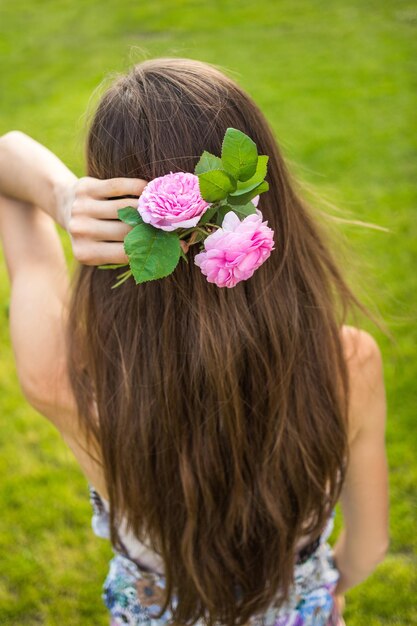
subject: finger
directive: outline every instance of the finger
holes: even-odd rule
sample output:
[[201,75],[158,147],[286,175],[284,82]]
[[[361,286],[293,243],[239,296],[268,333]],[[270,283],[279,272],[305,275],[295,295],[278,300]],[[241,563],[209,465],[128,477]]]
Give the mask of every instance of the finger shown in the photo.
[[116,198],[118,197],[131,195],[138,197],[142,192],[147,183],[145,180],[136,178],[124,178],[98,179],[91,177],[84,177],[80,185],[79,189],[85,194],[98,199]]
[[77,246],[76,259],[81,263],[87,265],[118,264],[128,264],[129,260],[124,250],[123,243],[107,242],[87,242],[78,242]]
[[126,235],[131,231],[133,227],[118,220],[108,220],[96,219],[88,217],[73,217],[69,226],[69,232],[72,237],[80,237],[104,242],[107,241],[123,241]]
[[86,209],[89,215],[97,219],[119,219],[118,214],[118,210],[129,206],[137,210],[137,200],[125,198],[126,199],[110,200],[90,200]]

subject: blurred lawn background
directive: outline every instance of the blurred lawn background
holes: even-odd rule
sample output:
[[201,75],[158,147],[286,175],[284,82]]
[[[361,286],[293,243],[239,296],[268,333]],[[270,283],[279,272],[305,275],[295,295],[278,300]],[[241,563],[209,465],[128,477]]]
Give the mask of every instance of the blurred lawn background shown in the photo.
[[[345,617],[348,626],[417,625],[417,524],[417,436],[415,427],[416,341],[417,241],[415,175],[416,47],[417,3],[404,0],[337,0],[325,3],[318,0],[222,0],[161,0],[134,2],[123,0],[0,1],[0,135],[12,129],[22,130],[53,150],[78,176],[84,175],[83,147],[87,108],[91,94],[108,74],[126,70],[132,63],[154,56],[187,56],[222,65],[254,97],[266,115],[295,174],[321,197],[340,208],[328,210],[339,217],[376,223],[389,232],[344,224],[337,226],[350,248],[343,262],[366,303],[383,315],[397,342],[393,344],[368,322],[362,324],[376,336],[384,355],[389,411],[387,434],[390,471],[391,545],[387,559],[366,582],[348,593]],[[108,544],[92,535],[86,481],[54,428],[27,405],[19,389],[9,337],[7,314],[9,288],[3,256],[0,260],[0,503],[0,623],[10,625],[106,625],[108,620],[100,595],[111,552]],[[71,254],[67,235],[61,231],[68,259]],[[334,535],[340,528],[340,510]]]

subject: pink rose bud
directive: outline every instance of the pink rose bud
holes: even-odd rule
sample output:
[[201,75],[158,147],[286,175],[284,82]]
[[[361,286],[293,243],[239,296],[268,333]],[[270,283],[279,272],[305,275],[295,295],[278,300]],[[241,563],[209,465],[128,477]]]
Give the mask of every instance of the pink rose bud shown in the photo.
[[201,196],[199,186],[198,176],[190,173],[177,172],[153,179],[146,186],[139,198],[138,209],[143,221],[157,228],[167,231],[171,231],[181,228],[188,228],[196,226],[202,216],[210,205]]
[[256,209],[256,214],[251,214],[240,221],[239,217],[232,211],[226,213],[221,227],[204,240],[204,246],[205,250],[197,254],[194,259],[196,264],[207,278],[208,282],[214,283],[219,287],[234,287],[238,282],[250,278],[258,267],[265,262],[275,248],[273,237],[274,231],[267,226],[267,221],[263,222],[260,210]]

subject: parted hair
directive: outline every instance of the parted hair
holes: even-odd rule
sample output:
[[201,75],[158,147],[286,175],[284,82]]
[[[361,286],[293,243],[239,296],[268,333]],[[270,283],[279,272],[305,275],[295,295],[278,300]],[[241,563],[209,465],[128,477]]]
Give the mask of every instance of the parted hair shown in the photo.
[[136,64],[125,74],[118,75],[99,100],[90,125],[86,145],[87,175],[98,178],[133,177],[149,180],[176,171],[192,172],[204,149],[219,156],[222,139],[228,126],[242,130],[256,142],[259,153],[269,155],[268,176],[270,191],[262,195],[258,206],[274,233],[276,249],[251,278],[228,290],[209,283],[192,260],[199,246],[190,246],[187,265],[182,259],[169,277],[136,285],[133,279],[112,290],[118,272],[80,264],[75,271],[68,328],[68,364],[82,426],[99,448],[109,497],[112,542],[117,545],[117,528],[123,515],[133,533],[162,555],[166,578],[165,611],[174,592],[178,599],[172,618],[179,624],[192,624],[201,617],[209,624],[243,625],[253,614],[266,609],[273,599],[283,603],[293,582],[296,543],[304,533],[317,539],[340,495],[348,460],[347,415],[350,388],[340,332],[349,311],[359,304],[337,266],[321,225],[297,192],[269,126],[256,104],[236,83],[212,65],[185,59],[155,59]]

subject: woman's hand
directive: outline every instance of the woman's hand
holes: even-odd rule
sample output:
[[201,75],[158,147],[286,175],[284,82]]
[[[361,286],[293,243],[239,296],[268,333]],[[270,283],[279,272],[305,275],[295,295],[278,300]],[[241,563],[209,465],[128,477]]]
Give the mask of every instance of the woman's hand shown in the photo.
[[143,179],[127,178],[117,178],[102,180],[91,177],[82,177],[60,190],[59,197],[57,201],[61,218],[60,221],[70,235],[74,257],[80,262],[87,265],[116,264],[128,264],[128,258],[124,251],[123,240],[132,227],[121,221],[118,217],[117,211],[127,206],[137,206],[137,200],[147,183]]

